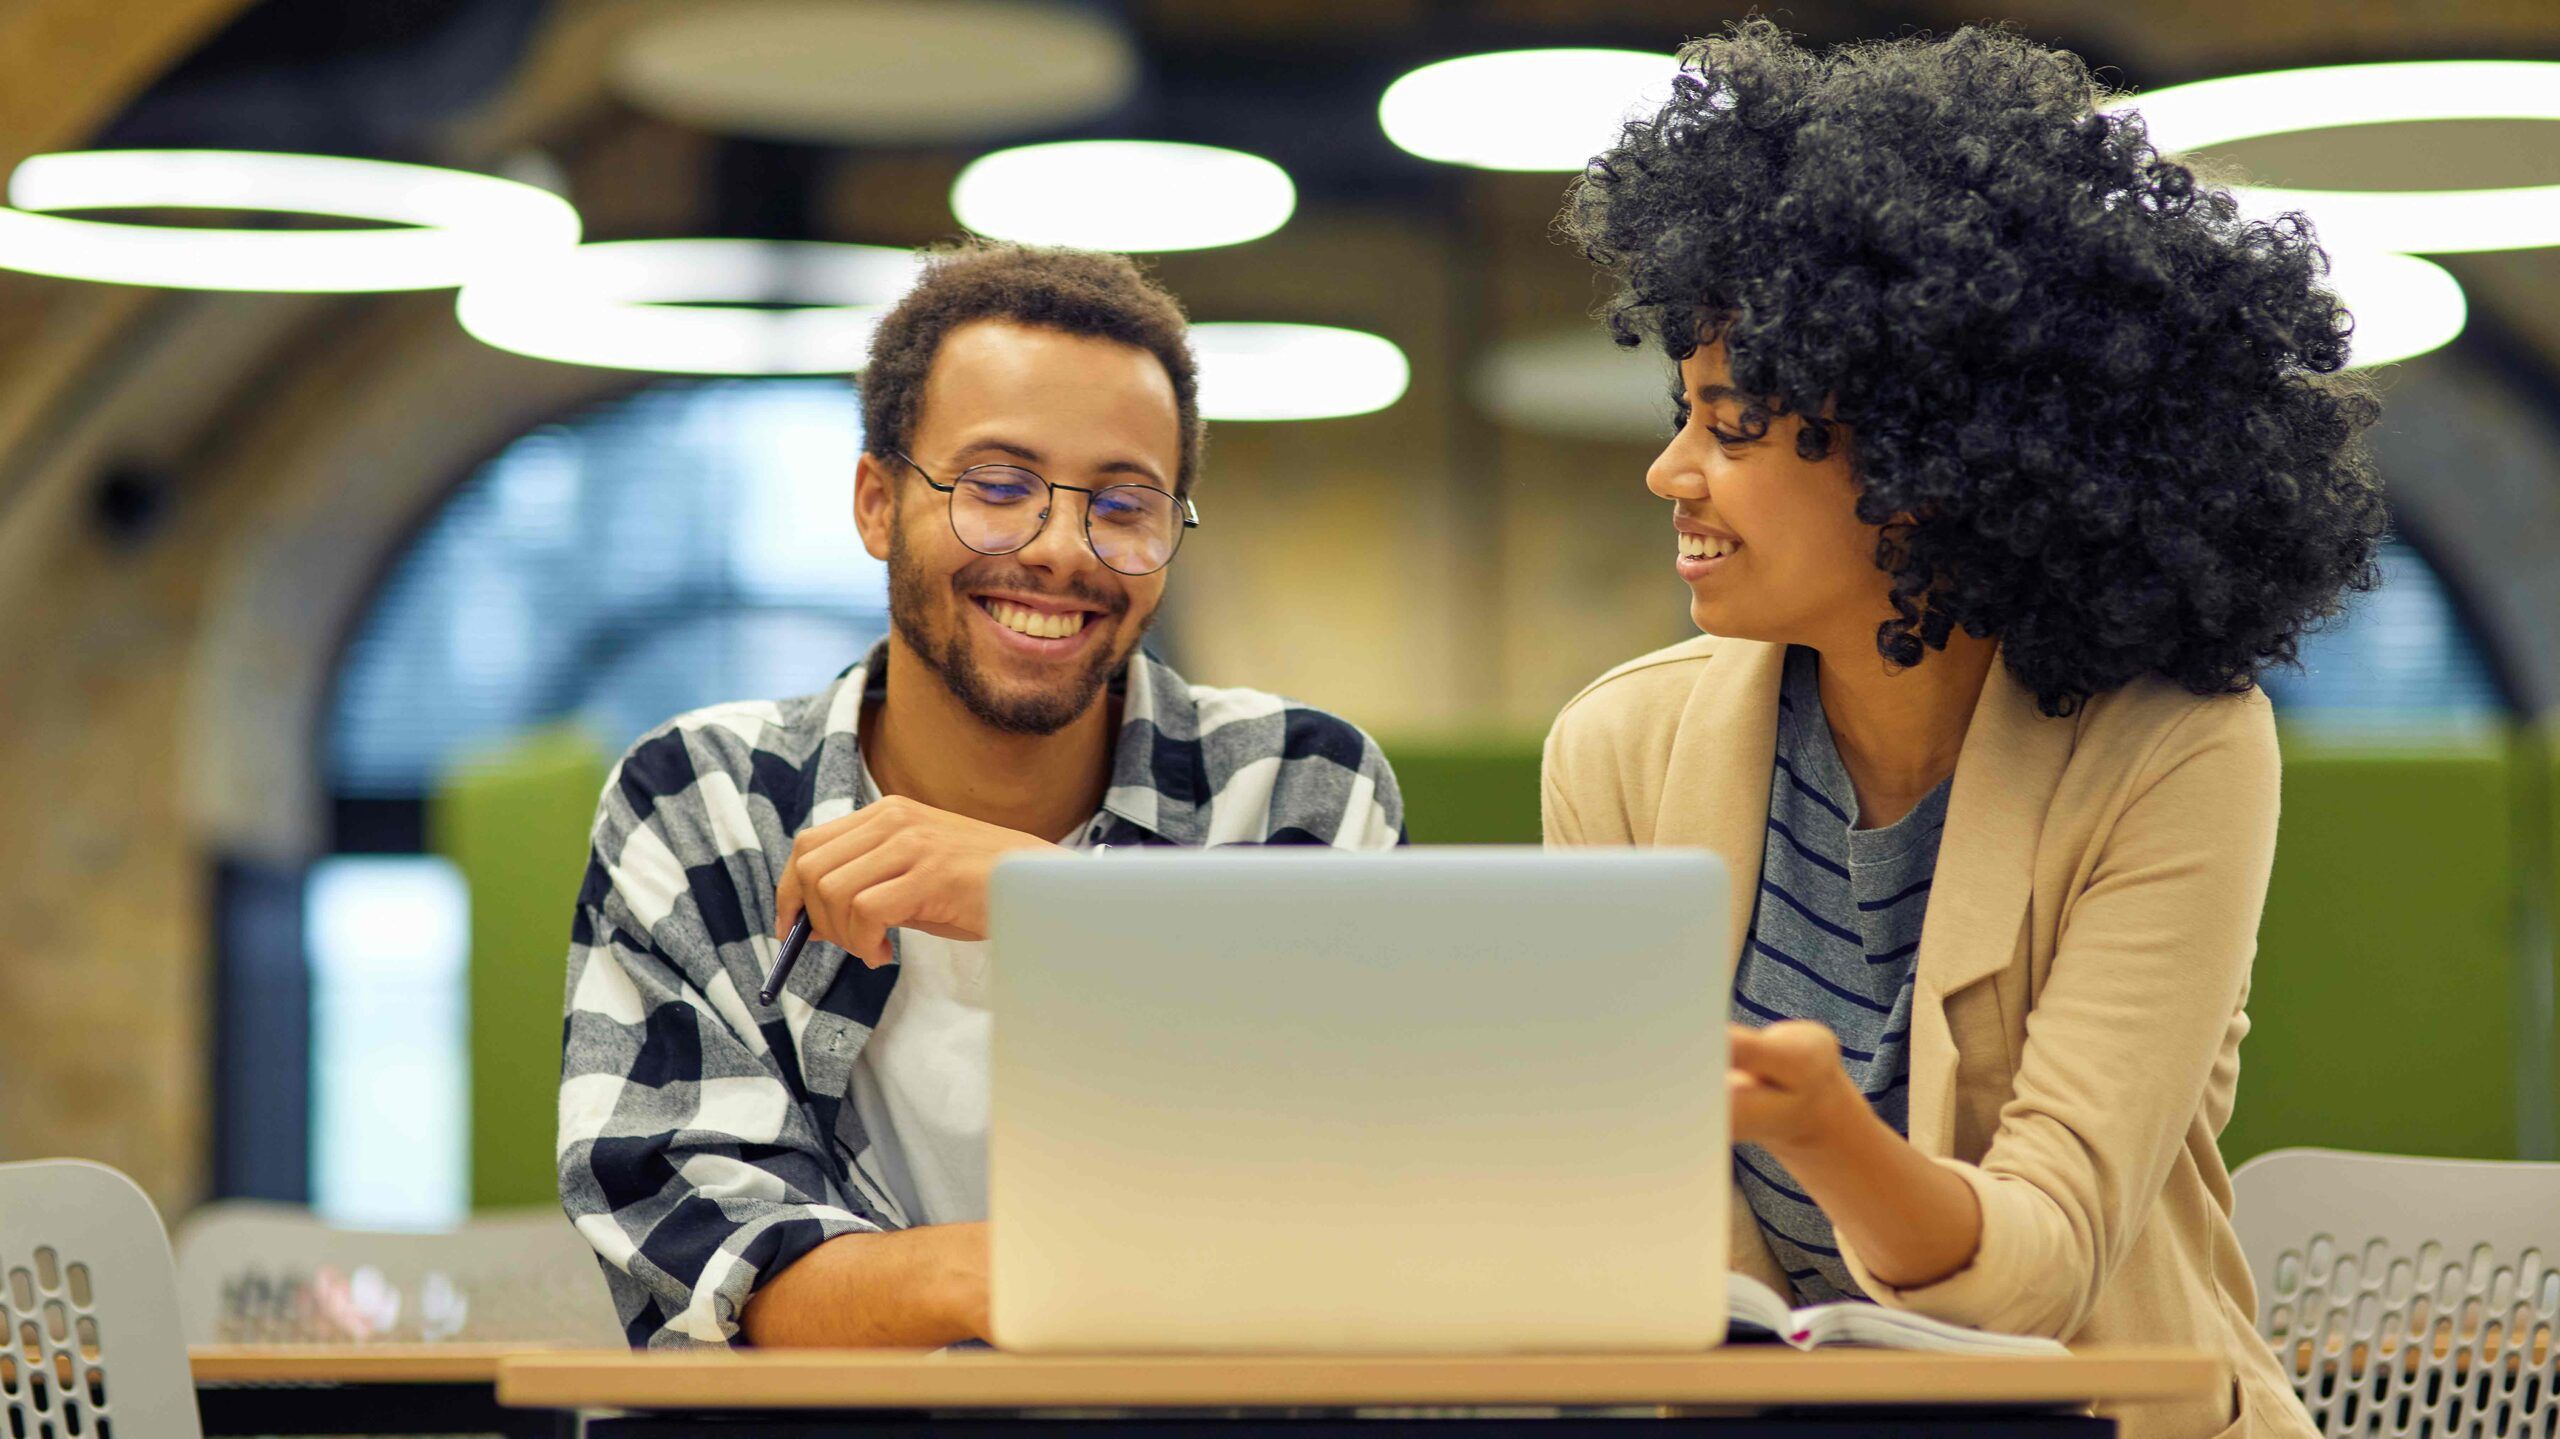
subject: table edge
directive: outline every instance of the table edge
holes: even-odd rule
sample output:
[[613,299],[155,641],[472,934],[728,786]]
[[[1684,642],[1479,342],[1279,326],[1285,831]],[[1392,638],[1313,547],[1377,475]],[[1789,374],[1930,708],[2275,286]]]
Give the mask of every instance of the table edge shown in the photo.
[[314,1345],[272,1344],[189,1345],[187,1354],[195,1384],[324,1383],[426,1383],[493,1384],[506,1358],[577,1354],[605,1358],[629,1353],[618,1349],[578,1349],[570,1345],[532,1342],[494,1343],[457,1342]]
[[842,1408],[1223,1407],[1562,1404],[1908,1405],[2146,1403],[2213,1397],[2229,1379],[2225,1362],[2201,1351],[2131,1348],[2063,1356],[1989,1356],[1870,1350],[1800,1353],[1789,1349],[1668,1356],[1050,1356],[862,1351],[520,1354],[500,1360],[496,1395],[503,1406],[531,1408],[786,1410]]

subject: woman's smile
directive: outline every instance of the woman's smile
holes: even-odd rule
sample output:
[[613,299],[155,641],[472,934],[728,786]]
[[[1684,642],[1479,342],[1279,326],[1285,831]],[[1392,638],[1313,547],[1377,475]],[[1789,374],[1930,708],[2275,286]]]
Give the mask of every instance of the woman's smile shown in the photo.
[[1683,522],[1676,522],[1677,547],[1676,568],[1684,581],[1695,583],[1724,568],[1727,561],[1742,548],[1742,541],[1726,532]]

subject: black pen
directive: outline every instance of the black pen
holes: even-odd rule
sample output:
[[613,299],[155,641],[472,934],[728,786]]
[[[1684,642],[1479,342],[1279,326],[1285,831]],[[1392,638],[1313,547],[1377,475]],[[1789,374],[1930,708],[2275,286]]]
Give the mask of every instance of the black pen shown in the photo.
[[760,1003],[767,1005],[774,1004],[810,935],[809,912],[804,908],[786,934],[774,969],[760,992]]

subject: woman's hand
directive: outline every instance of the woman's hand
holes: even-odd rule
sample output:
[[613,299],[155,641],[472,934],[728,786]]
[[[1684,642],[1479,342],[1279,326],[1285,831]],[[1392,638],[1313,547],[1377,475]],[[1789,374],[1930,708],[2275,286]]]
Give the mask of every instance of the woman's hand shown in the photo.
[[776,893],[776,934],[783,935],[806,906],[814,936],[841,947],[875,969],[889,961],[886,930],[905,927],[948,939],[973,941],[985,938],[988,881],[995,862],[1009,852],[1059,851],[1059,847],[1022,833],[943,811],[892,795],[833,822],[804,831],[796,839]]
[[1729,1025],[1732,1137],[1735,1143],[1756,1143],[1781,1159],[1836,1143],[1874,1115],[1843,1067],[1836,1037],[1826,1026],[1812,1021],[1792,1020],[1774,1023],[1761,1030],[1739,1024]]
[[1941,1279],[1970,1263],[1981,1245],[1981,1212],[1970,1184],[1922,1153],[1878,1116],[1842,1066],[1837,1039],[1827,1027],[1811,1021],[1782,1021],[1761,1029],[1731,1026],[1729,1082],[1733,1141],[1758,1143],[1774,1155],[1830,1219],[1845,1244],[1854,1244],[1870,1275],[1883,1284],[1911,1288]]

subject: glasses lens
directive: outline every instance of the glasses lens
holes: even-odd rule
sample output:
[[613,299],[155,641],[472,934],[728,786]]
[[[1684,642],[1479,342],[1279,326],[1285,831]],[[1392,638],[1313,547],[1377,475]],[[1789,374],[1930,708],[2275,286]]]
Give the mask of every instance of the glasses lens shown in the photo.
[[950,497],[952,522],[956,536],[972,549],[984,554],[1007,554],[1025,547],[1037,533],[1048,506],[1049,492],[1046,482],[1032,472],[1008,466],[983,466],[970,469],[958,478]]
[[1150,574],[1170,562],[1182,533],[1177,501],[1167,492],[1149,485],[1128,484],[1103,488],[1092,497],[1087,528],[1096,554],[1110,568],[1132,575]]

